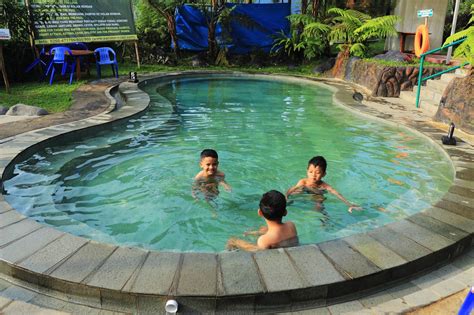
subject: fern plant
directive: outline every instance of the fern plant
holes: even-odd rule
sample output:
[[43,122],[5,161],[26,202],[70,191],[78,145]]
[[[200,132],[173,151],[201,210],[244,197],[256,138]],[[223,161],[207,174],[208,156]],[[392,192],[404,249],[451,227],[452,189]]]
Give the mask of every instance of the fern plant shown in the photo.
[[290,35],[282,31],[276,36],[272,50],[277,52],[283,50],[289,57],[295,61],[303,56],[308,60],[310,60],[321,55],[328,45],[326,38],[327,33],[330,31],[330,26],[317,22],[312,16],[304,14],[296,14],[286,17],[290,22]]
[[455,57],[465,58],[471,65],[474,65],[474,3],[471,7],[471,16],[468,25],[471,25],[466,29],[456,33],[448,37],[443,45],[446,45],[450,43],[461,39],[466,38],[467,39],[463,42],[455,49],[454,56]]
[[346,10],[338,8],[332,8],[328,10],[328,14],[334,14],[335,16],[332,20],[332,26],[328,36],[330,42],[338,44],[337,48],[346,56],[353,55],[351,56],[365,57],[367,49],[367,42],[372,39],[378,39],[397,34],[395,26],[400,17],[391,15],[373,18],[366,14],[355,10]]

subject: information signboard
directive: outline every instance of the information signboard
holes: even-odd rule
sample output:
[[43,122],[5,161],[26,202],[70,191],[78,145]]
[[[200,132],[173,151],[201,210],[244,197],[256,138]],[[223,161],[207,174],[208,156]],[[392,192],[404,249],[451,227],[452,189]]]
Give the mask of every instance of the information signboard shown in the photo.
[[0,40],[10,40],[11,38],[10,32],[9,29],[0,28]]
[[423,10],[418,10],[417,12],[417,16],[418,18],[427,17],[432,17],[433,15],[433,9],[425,9]]
[[35,40],[36,44],[53,44],[78,42],[128,41],[137,39],[136,31],[133,16],[132,5],[131,0],[41,0],[30,0],[30,5],[32,10],[39,10],[40,6],[49,10],[51,14],[55,14],[55,17],[49,20],[46,24],[35,22]]

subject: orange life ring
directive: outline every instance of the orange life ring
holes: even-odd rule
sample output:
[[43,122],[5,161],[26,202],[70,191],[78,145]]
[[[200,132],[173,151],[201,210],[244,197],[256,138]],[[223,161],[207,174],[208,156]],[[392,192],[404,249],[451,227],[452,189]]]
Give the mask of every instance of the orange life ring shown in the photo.
[[418,57],[422,56],[421,55],[429,50],[429,34],[428,27],[425,25],[419,25],[417,28],[414,40],[414,44],[415,54]]

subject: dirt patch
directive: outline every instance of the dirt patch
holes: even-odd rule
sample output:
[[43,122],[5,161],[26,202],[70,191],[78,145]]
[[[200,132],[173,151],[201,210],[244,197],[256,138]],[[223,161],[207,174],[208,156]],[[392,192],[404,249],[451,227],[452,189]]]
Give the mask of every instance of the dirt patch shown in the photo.
[[73,103],[70,109],[65,112],[42,116],[23,120],[20,122],[10,122],[2,124],[0,130],[0,139],[7,138],[22,133],[38,129],[79,120],[99,114],[106,110],[110,103],[109,99],[104,95],[104,90],[120,82],[115,80],[114,82],[109,81],[105,82],[94,82],[83,85],[73,92],[72,96],[73,100]]

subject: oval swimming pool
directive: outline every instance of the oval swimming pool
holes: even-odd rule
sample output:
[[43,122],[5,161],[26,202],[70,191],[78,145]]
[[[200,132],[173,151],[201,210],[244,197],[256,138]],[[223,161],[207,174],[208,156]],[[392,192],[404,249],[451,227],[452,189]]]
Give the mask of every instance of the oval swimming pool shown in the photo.
[[[435,145],[416,133],[360,117],[332,103],[332,91],[324,86],[307,81],[264,80],[253,77],[212,76],[178,77],[150,82],[142,87],[151,97],[151,106],[144,115],[103,131],[93,137],[63,146],[47,147],[16,166],[13,177],[4,183],[7,201],[17,210],[35,219],[70,233],[104,242],[163,250],[212,252],[224,250],[228,237],[235,236],[253,241],[256,237],[241,235],[246,231],[256,229],[265,222],[256,215],[260,196],[270,189],[285,191],[306,175],[307,162],[312,156],[323,155],[328,162],[326,181],[351,201],[362,206],[363,210],[349,214],[346,205],[331,195],[327,195],[321,210],[309,195],[292,196],[286,219],[296,223],[301,243],[315,243],[369,230],[412,214],[428,207],[446,192],[452,181],[454,172],[450,161]],[[191,190],[194,176],[199,172],[199,152],[207,147],[218,151],[221,170],[232,188],[231,192],[220,189],[219,197],[210,201],[192,198]]]

